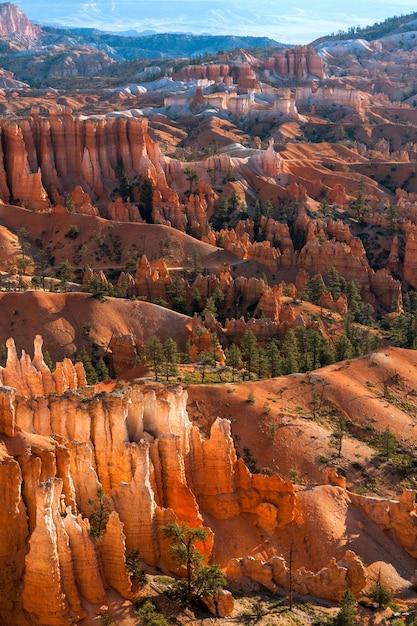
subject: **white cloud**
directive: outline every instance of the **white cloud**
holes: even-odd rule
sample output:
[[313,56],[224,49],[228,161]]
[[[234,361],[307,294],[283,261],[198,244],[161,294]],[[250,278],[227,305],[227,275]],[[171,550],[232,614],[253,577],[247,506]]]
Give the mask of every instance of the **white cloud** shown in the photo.
[[241,35],[268,36],[287,43],[308,43],[319,36],[346,29],[350,26],[373,24],[395,14],[399,15],[417,10],[415,0],[401,0],[394,3],[390,0],[340,0],[335,3],[324,0],[298,0],[294,3],[277,0],[159,0],[68,0],[61,2],[54,0],[17,0],[19,6],[30,18],[42,23],[58,23],[115,30],[136,28],[137,30],[152,29],[162,32],[179,31],[223,33]]

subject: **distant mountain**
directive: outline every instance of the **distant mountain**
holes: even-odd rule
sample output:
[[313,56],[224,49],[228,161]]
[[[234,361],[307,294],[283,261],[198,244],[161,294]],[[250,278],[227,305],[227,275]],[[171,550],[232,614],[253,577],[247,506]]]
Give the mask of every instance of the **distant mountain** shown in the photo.
[[144,37],[157,34],[157,31],[153,30],[149,30],[139,31],[134,29],[130,29],[130,30],[121,31],[117,31],[117,32],[109,30],[110,31],[105,31],[104,30],[105,34],[116,35],[127,37]]
[[41,29],[32,23],[22,11],[15,5],[11,3],[0,3],[0,38],[8,38],[28,46],[35,44],[39,39],[41,33]]
[[371,25],[363,27],[358,26],[349,28],[347,31],[339,31],[328,36],[319,38],[311,43],[312,46],[315,46],[326,41],[346,39],[363,39],[367,41],[371,41],[385,37],[389,35],[405,32],[412,30],[417,30],[417,11],[410,14],[390,17],[381,22],[376,22]]
[[149,59],[187,57],[195,57],[206,54],[212,54],[224,50],[254,47],[258,48],[273,47],[283,47],[285,45],[266,37],[242,37],[223,35],[214,36],[206,35],[196,35],[172,33],[147,35],[139,37],[135,37],[117,34],[105,33],[96,29],[81,28],[73,29],[59,29],[51,27],[43,27],[43,31],[47,37],[47,41],[51,43],[73,43],[79,45],[85,45],[103,50],[118,60],[122,58],[129,60],[139,57]]

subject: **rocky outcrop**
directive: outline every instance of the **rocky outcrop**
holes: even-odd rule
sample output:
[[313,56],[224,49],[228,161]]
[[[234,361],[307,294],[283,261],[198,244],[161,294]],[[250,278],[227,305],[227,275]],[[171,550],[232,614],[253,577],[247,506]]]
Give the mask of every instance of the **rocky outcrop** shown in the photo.
[[38,334],[34,341],[34,355],[33,360],[23,351],[19,360],[13,338],[6,341],[7,351],[7,361],[5,367],[0,367],[0,384],[14,388],[17,393],[24,396],[44,396],[53,393],[63,394],[67,389],[75,389],[86,385],[85,371],[81,363],[73,364],[70,359],[66,359],[62,362],[56,364],[56,370],[52,373],[44,361],[42,351],[43,340]]
[[26,45],[32,45],[39,41],[41,29],[30,21],[27,17],[17,6],[12,3],[7,2],[0,4],[0,36],[12,39]]
[[355,505],[362,508],[367,514],[371,520],[384,530],[393,531],[401,544],[413,558],[417,558],[417,526],[415,522],[417,511],[417,507],[415,501],[415,491],[407,490],[403,492],[398,501],[379,499],[366,497],[355,494],[348,494]]
[[289,565],[283,557],[273,557],[269,563],[250,557],[230,561],[227,568],[227,574],[235,583],[239,580],[241,586],[245,587],[245,578],[253,581],[273,592],[277,590],[277,585],[288,589],[290,574],[292,578],[293,590],[297,593],[319,597],[336,602],[340,601],[345,590],[349,588],[356,595],[365,587],[366,583],[365,569],[362,562],[354,552],[347,551],[342,560],[338,562],[333,558],[328,565],[315,573],[307,571],[304,567],[290,573]]
[[405,249],[404,266],[404,278],[413,288],[417,289],[417,237],[415,231],[410,229],[407,235],[406,245]]
[[[35,206],[38,210],[47,208],[51,204],[64,204],[64,193],[69,193],[82,213],[95,214],[90,198],[94,203],[98,200],[109,201],[111,193],[120,185],[119,179],[122,174],[132,179],[139,173],[158,190],[157,198],[161,203],[172,200],[173,194],[167,184],[157,144],[152,141],[147,133],[147,119],[124,116],[102,119],[84,119],[72,117],[71,110],[64,107],[57,107],[49,111],[49,117],[41,117],[38,110],[34,109],[31,116],[20,120],[3,119],[0,124],[2,147],[0,175],[0,194],[3,201],[17,200],[28,206]],[[139,218],[136,211],[132,217]],[[120,173],[120,163],[124,169]]]
[[293,48],[284,50],[274,55],[268,60],[264,66],[265,69],[284,78],[295,78],[303,80],[310,76],[314,76],[318,78],[325,78],[325,74],[321,57],[315,53],[313,49],[306,46],[296,46]]
[[222,618],[231,616],[233,614],[234,606],[234,599],[230,591],[226,590],[220,590],[211,596],[203,597],[202,600],[212,614],[218,617]]
[[229,75],[230,70],[230,66],[226,64],[217,64],[201,65],[195,64],[197,65],[189,65],[182,68],[173,74],[173,80],[187,81],[203,79],[213,80],[217,82],[221,81],[224,77]]

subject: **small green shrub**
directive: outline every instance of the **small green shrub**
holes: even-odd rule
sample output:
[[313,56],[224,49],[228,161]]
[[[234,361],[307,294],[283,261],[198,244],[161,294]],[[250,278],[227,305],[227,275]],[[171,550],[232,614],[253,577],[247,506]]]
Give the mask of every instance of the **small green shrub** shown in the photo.
[[168,622],[162,614],[158,612],[154,604],[147,598],[136,612],[136,615],[139,617],[141,626],[169,626]]
[[71,224],[65,236],[66,237],[73,240],[77,238],[79,235],[79,228],[77,225]]
[[135,549],[130,549],[126,556],[126,568],[129,575],[140,587],[144,586],[146,582],[146,575],[143,569],[141,560],[139,556],[139,550]]
[[393,596],[389,589],[383,585],[378,581],[372,588],[369,594],[370,598],[376,603],[379,609],[387,607],[392,600]]
[[249,404],[253,405],[255,402],[255,397],[252,391],[248,395],[246,402]]

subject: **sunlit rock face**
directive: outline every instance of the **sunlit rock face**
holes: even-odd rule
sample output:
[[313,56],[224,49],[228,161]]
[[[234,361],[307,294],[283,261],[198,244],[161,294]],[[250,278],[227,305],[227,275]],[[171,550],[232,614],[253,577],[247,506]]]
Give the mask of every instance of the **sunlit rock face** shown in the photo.
[[[0,611],[6,622],[58,626],[79,622],[86,616],[82,601],[98,606],[106,603],[106,589],[110,586],[123,598],[132,599],[131,583],[125,566],[128,550],[138,550],[143,562],[176,573],[176,565],[161,527],[174,520],[207,530],[207,541],[198,546],[208,561],[215,554],[217,542],[227,545],[227,524],[239,523],[260,536],[268,535],[272,548],[269,561],[246,556],[229,561],[226,573],[235,586],[244,587],[248,579],[272,590],[287,583],[288,565],[285,558],[275,556],[282,532],[302,532],[305,524],[302,489],[276,475],[252,474],[236,453],[228,419],[215,419],[208,437],[190,422],[186,409],[187,393],[182,387],[166,388],[159,385],[137,385],[100,393],[86,385],[82,365],[76,371],[68,365],[57,368],[54,377],[43,362],[41,337],[36,338],[34,359],[23,353],[19,360],[13,340],[8,341],[9,357],[1,374],[7,385],[0,388],[0,601]],[[416,537],[414,492],[405,493],[398,503],[348,494],[343,482],[333,479],[332,484],[314,488],[342,502],[344,508],[357,507],[384,529],[393,532],[406,551],[415,556]],[[321,571],[299,570],[296,591],[337,601],[348,587],[358,594],[367,582],[363,566],[355,553],[347,551],[343,558],[324,561]],[[90,533],[94,513],[100,510],[100,493],[110,514],[98,538]],[[219,534],[215,538],[211,525],[215,526]],[[225,615],[232,605],[228,597]]]

